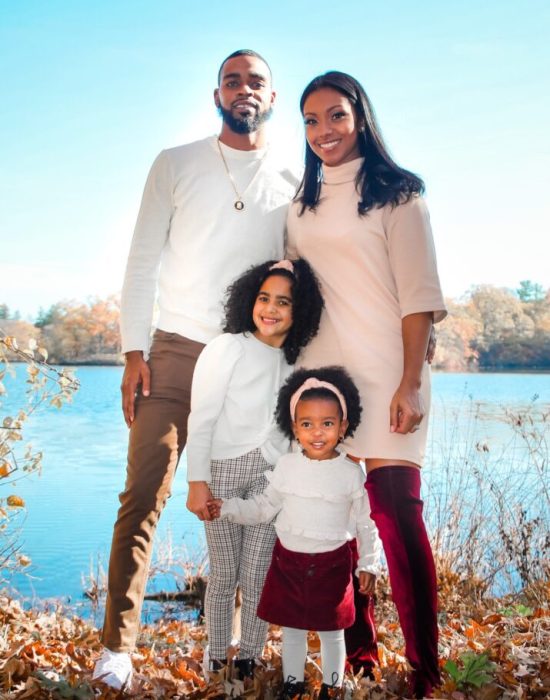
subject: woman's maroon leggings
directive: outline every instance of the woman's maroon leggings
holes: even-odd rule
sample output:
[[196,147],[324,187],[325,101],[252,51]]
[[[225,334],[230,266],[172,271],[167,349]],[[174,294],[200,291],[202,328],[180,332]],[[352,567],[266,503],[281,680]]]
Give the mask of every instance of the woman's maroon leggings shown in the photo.
[[[345,629],[345,638],[347,661],[355,675],[362,669],[365,676],[370,676],[374,665],[378,662],[377,639],[374,615],[374,596],[361,594],[359,590],[359,581],[357,577],[353,576],[355,615],[355,623],[350,627]],[[350,542],[350,548],[352,552],[352,570],[357,569],[358,557],[357,543],[355,539]]]
[[[438,633],[437,622],[437,582],[434,562],[422,515],[423,503],[420,497],[420,470],[414,467],[400,466],[388,466],[373,470],[367,474],[366,488],[368,492],[372,518],[377,526],[387,560],[393,600],[396,606],[405,641],[406,656],[413,669],[412,690],[417,697],[424,697],[430,694],[432,687],[440,683],[437,648]],[[367,598],[358,596],[355,625],[346,632],[346,645],[349,662],[355,667],[362,663],[368,671],[374,645],[371,602]]]

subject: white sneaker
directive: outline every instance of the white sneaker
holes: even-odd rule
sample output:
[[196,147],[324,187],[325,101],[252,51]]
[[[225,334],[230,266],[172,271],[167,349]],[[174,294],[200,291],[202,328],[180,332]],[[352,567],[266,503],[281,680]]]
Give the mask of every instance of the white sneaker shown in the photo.
[[114,652],[105,648],[96,663],[93,674],[92,679],[101,681],[107,685],[118,690],[122,689],[130,684],[132,677],[133,671],[131,659],[129,654],[125,652]]

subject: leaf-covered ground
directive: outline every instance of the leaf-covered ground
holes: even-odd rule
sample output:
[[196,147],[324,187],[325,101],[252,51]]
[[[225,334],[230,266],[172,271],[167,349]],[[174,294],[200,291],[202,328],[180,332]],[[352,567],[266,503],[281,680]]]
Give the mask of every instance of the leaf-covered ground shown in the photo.
[[[490,700],[500,699],[550,699],[550,607],[540,601],[549,599],[550,586],[537,590],[537,603],[494,601],[476,602],[464,592],[458,581],[449,576],[440,582],[440,648],[443,684],[435,693],[440,698]],[[16,600],[0,597],[0,698],[7,700],[29,698],[71,698],[83,700],[100,697],[110,700],[123,695],[91,680],[93,665],[100,651],[99,631],[77,617],[70,618],[55,610],[48,612],[24,611]],[[136,672],[130,693],[137,698],[221,698],[225,697],[276,698],[281,681],[280,634],[276,627],[271,630],[262,667],[258,668],[253,685],[245,687],[236,680],[220,678],[207,684],[202,674],[201,663],[206,640],[205,628],[176,621],[162,621],[143,629],[138,650],[133,659]],[[383,580],[379,589],[377,608],[379,631],[379,663],[373,680],[348,676],[346,680],[346,698],[357,700],[390,700],[406,696],[406,662],[403,655],[403,640],[386,584]],[[314,699],[321,682],[318,638],[310,634],[307,669],[310,697]]]

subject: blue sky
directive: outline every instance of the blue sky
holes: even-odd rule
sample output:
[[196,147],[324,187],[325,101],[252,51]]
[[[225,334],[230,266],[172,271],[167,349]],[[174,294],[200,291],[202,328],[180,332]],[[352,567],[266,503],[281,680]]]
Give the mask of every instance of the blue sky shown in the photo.
[[60,299],[82,299],[119,290],[143,184],[152,161],[160,149],[217,132],[220,124],[211,98],[220,61],[236,48],[251,48],[263,54],[271,64],[278,96],[271,128],[271,140],[297,165],[302,157],[302,127],[297,105],[302,88],[315,75],[329,69],[347,70],[362,82],[373,102],[386,139],[397,161],[425,178],[443,285],[447,295],[457,297],[475,283],[514,287],[524,278],[550,286],[549,199],[550,123],[550,4],[545,0],[465,2],[346,1],[235,3],[219,0],[197,3],[184,0],[0,1],[0,67],[2,98],[0,110],[0,280],[0,301],[28,316]]

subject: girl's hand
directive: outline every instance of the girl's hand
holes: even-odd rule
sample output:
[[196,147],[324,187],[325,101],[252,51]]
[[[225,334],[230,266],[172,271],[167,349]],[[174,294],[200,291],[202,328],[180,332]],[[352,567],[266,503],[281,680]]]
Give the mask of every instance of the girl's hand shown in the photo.
[[390,432],[404,434],[418,430],[419,425],[423,418],[425,413],[418,385],[414,386],[406,383],[403,380],[393,397],[390,406]]
[[359,571],[359,592],[364,595],[373,595],[375,591],[376,577],[374,574],[364,571]]
[[221,508],[223,503],[223,499],[212,499],[207,502],[207,506],[212,519],[218,519],[221,515]]
[[212,495],[206,481],[190,481],[186,507],[201,520],[209,521],[212,519],[209,513],[207,502],[212,499]]

